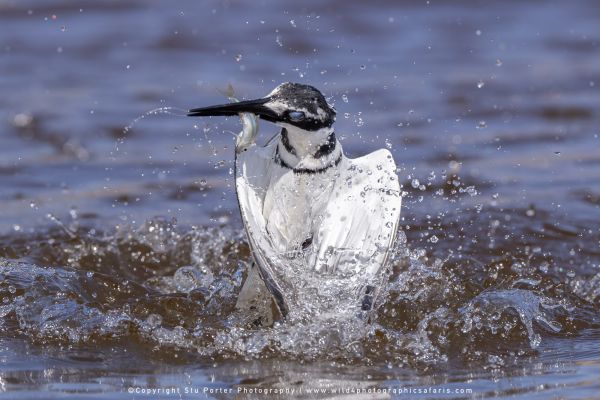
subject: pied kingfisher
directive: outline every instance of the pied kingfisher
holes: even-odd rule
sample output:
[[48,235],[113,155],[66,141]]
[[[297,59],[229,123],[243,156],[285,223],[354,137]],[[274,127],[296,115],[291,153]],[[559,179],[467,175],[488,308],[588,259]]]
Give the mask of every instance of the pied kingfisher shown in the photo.
[[[382,275],[397,232],[402,199],[394,161],[388,149],[381,149],[360,158],[350,159],[345,156],[333,128],[336,112],[319,90],[311,86],[297,83],[283,83],[266,96],[258,99],[192,109],[187,116],[242,116],[243,128],[236,141],[236,190],[241,215],[247,234],[254,261],[239,298],[250,301],[263,281],[274,301],[268,300],[283,317],[308,304],[313,312],[335,314],[347,311],[371,311],[382,281]],[[281,132],[263,146],[256,144],[259,118],[281,126]]]

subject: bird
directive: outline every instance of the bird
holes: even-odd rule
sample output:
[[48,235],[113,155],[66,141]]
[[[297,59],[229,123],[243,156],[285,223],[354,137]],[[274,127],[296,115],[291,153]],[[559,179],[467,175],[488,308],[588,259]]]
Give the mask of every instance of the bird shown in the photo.
[[[388,261],[394,245],[400,217],[402,198],[394,159],[388,149],[380,149],[353,160],[345,155],[334,129],[336,110],[319,90],[310,85],[286,82],[279,85],[266,96],[252,100],[239,101],[206,107],[190,109],[187,115],[192,117],[241,116],[243,127],[235,142],[235,186],[241,216],[253,258],[249,272],[239,297],[251,298],[256,292],[256,286],[264,283],[272,300],[275,318],[284,320],[294,315],[324,314],[333,316],[350,313],[371,315],[384,279]],[[256,143],[259,119],[279,126],[279,132],[263,146]]]

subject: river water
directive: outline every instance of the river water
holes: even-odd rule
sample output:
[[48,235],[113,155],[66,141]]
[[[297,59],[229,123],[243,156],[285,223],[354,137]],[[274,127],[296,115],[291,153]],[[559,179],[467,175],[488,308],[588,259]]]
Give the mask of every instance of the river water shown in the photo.
[[[363,398],[600,398],[600,61],[600,9],[595,2],[437,1],[255,1],[123,1],[0,0],[0,396],[12,399],[41,398],[290,398],[322,398],[364,390]],[[192,119],[180,117],[189,108],[225,102],[222,92],[230,83],[240,98],[257,98],[284,81],[308,83],[321,89],[337,109],[336,132],[348,156],[357,157],[384,146],[393,152],[404,193],[401,228],[382,302],[371,325],[319,319],[256,329],[242,325],[233,309],[251,257],[239,217],[232,180],[233,135],[240,127],[238,119]],[[259,141],[266,141],[277,130],[263,121]],[[318,387],[328,393],[311,394]]]

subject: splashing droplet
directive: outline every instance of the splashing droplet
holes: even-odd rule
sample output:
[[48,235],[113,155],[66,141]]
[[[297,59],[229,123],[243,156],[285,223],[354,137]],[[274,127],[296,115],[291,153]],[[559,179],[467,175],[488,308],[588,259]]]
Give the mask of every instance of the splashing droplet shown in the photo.
[[180,108],[174,107],[161,107],[149,111],[135,118],[130,124],[123,128],[123,134],[128,134],[135,124],[142,119],[150,115],[167,114],[179,117],[186,117],[188,111]]

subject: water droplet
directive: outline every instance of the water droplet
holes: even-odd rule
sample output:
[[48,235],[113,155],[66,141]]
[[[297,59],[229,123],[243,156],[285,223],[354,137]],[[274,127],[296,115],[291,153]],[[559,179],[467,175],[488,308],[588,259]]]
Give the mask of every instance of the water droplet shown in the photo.
[[200,271],[195,268],[189,266],[185,266],[178,269],[175,273],[173,277],[173,281],[176,286],[178,291],[187,293],[201,286],[202,280],[202,275]]
[[501,67],[503,64],[503,63],[501,59],[496,59],[496,65],[497,67]]
[[240,62],[242,59],[242,54],[237,54],[235,57],[235,61],[238,62]]
[[297,27],[295,20],[291,19],[293,20],[290,20],[290,25],[295,28]]
[[214,165],[214,168],[217,169],[221,168],[222,167],[226,164],[226,161],[224,160],[219,160],[221,161],[217,161]]
[[475,128],[480,129],[485,129],[487,126],[486,121],[481,120],[480,122],[479,120],[477,127]]
[[437,236],[436,235],[432,235],[429,239],[429,242],[434,243],[434,244],[438,242],[439,240]]
[[13,118],[13,124],[14,126],[19,128],[23,128],[29,125],[33,122],[33,118],[30,114],[20,113]]
[[345,102],[343,103],[348,103],[348,98],[346,94],[342,94],[342,96],[341,96],[343,101]]
[[477,87],[478,88],[480,89],[484,87],[485,83],[485,81],[484,83],[481,79],[479,82],[478,80]]
[[475,33],[477,36],[481,36],[482,32],[481,30],[477,29],[475,32]]
[[145,322],[152,328],[157,328],[162,322],[162,318],[160,315],[156,314],[150,314],[147,318]]
[[477,195],[478,193],[474,186],[470,186],[466,188],[465,191],[467,193],[472,197]]

